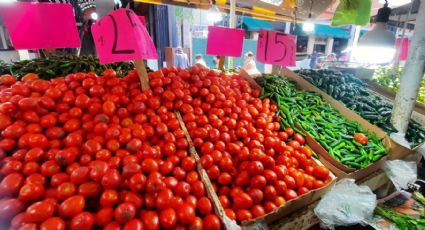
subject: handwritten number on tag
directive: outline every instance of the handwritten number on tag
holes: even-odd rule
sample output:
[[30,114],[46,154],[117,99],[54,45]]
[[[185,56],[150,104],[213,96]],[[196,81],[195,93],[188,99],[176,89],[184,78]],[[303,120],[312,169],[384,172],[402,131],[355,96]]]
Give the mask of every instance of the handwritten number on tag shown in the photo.
[[[114,29],[114,40],[112,49],[112,53],[115,54],[131,54],[135,53],[135,50],[117,50],[117,46],[118,34],[117,24],[115,19],[113,15],[108,15],[111,19],[113,23]],[[130,18],[130,23],[132,23],[131,20]]]

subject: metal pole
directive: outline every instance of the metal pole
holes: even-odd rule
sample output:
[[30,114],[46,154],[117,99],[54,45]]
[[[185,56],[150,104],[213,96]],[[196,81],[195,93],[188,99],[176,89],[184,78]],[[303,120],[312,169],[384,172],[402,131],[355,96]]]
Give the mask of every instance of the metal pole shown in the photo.
[[[235,28],[236,26],[236,0],[230,0],[230,7],[229,28]],[[233,69],[234,67],[234,61],[233,57],[229,57],[228,60],[228,67],[229,69]]]
[[425,0],[421,0],[420,8],[416,20],[416,25],[411,45],[410,45],[408,57],[403,74],[401,79],[400,86],[395,99],[393,113],[392,112],[391,122],[399,132],[405,135],[408,125],[415,103],[424,73],[425,69],[425,26],[419,26],[425,24]]

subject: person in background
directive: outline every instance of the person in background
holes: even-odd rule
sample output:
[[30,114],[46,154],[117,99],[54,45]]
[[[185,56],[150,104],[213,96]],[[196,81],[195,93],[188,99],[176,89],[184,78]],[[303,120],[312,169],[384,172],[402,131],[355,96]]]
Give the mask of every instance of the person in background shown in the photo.
[[213,59],[214,68],[217,69],[219,68],[219,64],[220,56],[214,56]]
[[195,57],[195,63],[198,64],[203,65],[201,66],[207,67],[206,62],[204,60],[202,55],[201,54],[197,54]]
[[245,54],[245,59],[243,69],[250,75],[260,74],[259,70],[257,69],[256,64],[254,58],[254,54],[250,51]]
[[182,48],[181,47],[177,47],[175,52],[174,61],[174,67],[179,67],[183,69],[184,69],[188,68],[189,64],[187,55],[184,53]]
[[316,68],[318,55],[317,51],[313,51],[315,52],[311,55],[310,59],[310,63],[309,65],[311,69],[312,69]]

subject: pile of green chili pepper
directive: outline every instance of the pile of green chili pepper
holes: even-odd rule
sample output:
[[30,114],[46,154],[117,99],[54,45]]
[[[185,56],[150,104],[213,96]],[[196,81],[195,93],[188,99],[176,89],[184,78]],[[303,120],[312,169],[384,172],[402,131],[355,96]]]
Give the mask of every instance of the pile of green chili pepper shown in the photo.
[[[269,97],[275,100],[279,108],[278,113],[282,118],[281,125],[287,127],[291,127],[295,130],[302,133],[295,124],[298,124],[321,144],[329,153],[332,157],[343,164],[356,169],[361,169],[378,160],[387,154],[387,151],[383,145],[381,140],[375,135],[363,130],[357,122],[351,121],[346,119],[317,93],[298,90],[296,84],[287,78],[278,76],[268,75],[264,75],[257,81],[263,88],[262,97]],[[362,133],[366,135],[369,140],[367,144],[363,145],[355,141],[353,137],[355,133]]]
[[[368,89],[367,85],[353,75],[331,70],[299,70],[299,75],[337,100],[341,101],[349,108],[354,111],[372,124],[376,125],[389,134],[397,132],[397,131],[391,123],[390,120],[393,106],[388,100],[374,93]],[[425,141],[425,127],[412,120],[410,120],[406,134],[406,138],[410,143],[412,148]]]
[[81,72],[94,72],[98,75],[101,75],[106,69],[111,68],[115,70],[118,76],[126,76],[128,72],[134,69],[134,64],[131,62],[124,62],[112,63],[104,65],[100,64],[98,57],[88,56],[81,56],[65,55],[63,56],[54,56],[43,59],[37,59],[20,61],[5,65],[8,70],[4,70],[5,74],[11,74],[19,78],[22,77],[28,73],[37,73],[41,79],[49,79],[61,76],[66,76],[67,74]]

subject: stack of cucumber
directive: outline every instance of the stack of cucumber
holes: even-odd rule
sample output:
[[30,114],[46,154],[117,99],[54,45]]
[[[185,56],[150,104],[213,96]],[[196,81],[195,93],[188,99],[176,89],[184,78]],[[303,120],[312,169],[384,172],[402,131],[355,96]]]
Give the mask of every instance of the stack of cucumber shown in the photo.
[[[353,75],[331,70],[301,70],[297,73],[302,77],[334,98],[342,102],[349,108],[357,113],[365,119],[379,127],[389,134],[397,131],[391,123],[390,120],[393,106],[388,100],[372,92],[368,89],[367,85]],[[410,143],[412,148],[425,141],[425,127],[423,127],[415,121],[411,120],[406,134],[406,138]]]
[[[282,117],[282,126],[291,127],[302,134],[302,130],[298,129],[297,124],[300,126],[318,141],[329,153],[334,159],[350,167],[357,169],[361,169],[378,160],[388,153],[381,141],[377,136],[362,129],[358,123],[346,119],[317,93],[298,90],[296,84],[287,78],[273,75],[264,75],[257,81],[263,88],[262,97],[269,97],[275,100],[279,108],[278,114]],[[368,139],[367,143],[362,144],[353,139],[356,133],[365,135]]]

